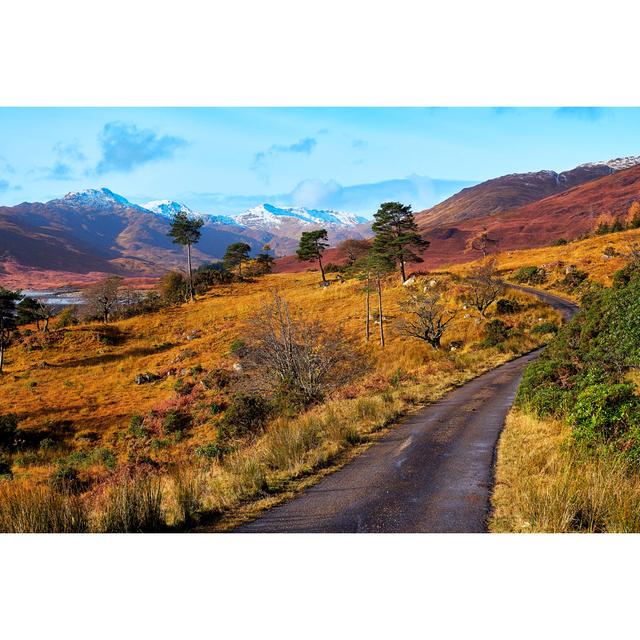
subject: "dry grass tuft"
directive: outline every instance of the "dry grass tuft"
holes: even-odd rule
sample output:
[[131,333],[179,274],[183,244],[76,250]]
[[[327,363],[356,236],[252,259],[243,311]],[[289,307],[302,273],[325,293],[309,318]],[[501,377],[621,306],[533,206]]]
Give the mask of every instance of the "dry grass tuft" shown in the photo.
[[513,410],[509,416],[499,444],[496,474],[496,486],[492,500],[493,512],[490,523],[490,530],[496,532],[640,532],[640,477],[632,473],[622,460],[606,453],[596,456],[582,456],[571,444],[569,428],[559,421],[538,420],[518,410]]
[[11,533],[81,533],[89,530],[88,513],[83,502],[80,497],[59,493],[47,486],[33,486],[24,482],[6,481],[0,480],[0,531]]

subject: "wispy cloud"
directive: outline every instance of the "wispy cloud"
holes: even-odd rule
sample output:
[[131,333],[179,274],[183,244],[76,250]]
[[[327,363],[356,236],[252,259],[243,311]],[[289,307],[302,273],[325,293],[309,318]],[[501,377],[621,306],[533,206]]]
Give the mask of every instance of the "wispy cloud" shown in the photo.
[[136,125],[117,121],[105,124],[99,138],[101,147],[102,156],[95,169],[96,174],[100,175],[110,172],[129,172],[140,166],[153,161],[171,158],[175,152],[188,144],[186,140],[177,136],[165,135],[159,135],[151,129],[140,129]]
[[85,155],[82,151],[78,141],[69,142],[67,143],[60,141],[54,145],[53,150],[56,154],[58,158],[62,159],[64,158],[76,162],[82,162],[87,159]]
[[36,175],[36,180],[70,181],[76,178],[76,173],[82,168],[77,166],[86,160],[86,156],[81,150],[80,145],[78,141],[67,142],[59,141],[51,148],[55,155],[55,159],[51,165],[39,167],[29,172]]
[[72,167],[68,164],[58,161],[57,161],[50,167],[42,167],[38,169],[40,175],[38,179],[43,180],[65,181],[74,179],[74,173]]
[[8,191],[10,187],[10,185],[8,181],[3,179],[0,179],[0,193],[4,193]]
[[601,107],[562,107],[555,109],[554,114],[556,117],[593,122],[601,119],[605,114],[605,109]]
[[416,211],[433,205],[463,188],[475,183],[466,181],[432,179],[425,176],[412,175],[406,178],[366,184],[343,186],[335,180],[324,181],[311,179],[300,182],[291,192],[281,194],[232,195],[217,193],[189,192],[181,196],[189,206],[195,209],[220,214],[233,214],[265,202],[280,206],[299,206],[343,210],[371,217],[382,201],[398,200],[412,205]]
[[363,150],[367,147],[367,143],[365,140],[359,139],[354,139],[352,142],[352,147],[357,150]]
[[310,155],[314,150],[317,145],[317,139],[313,137],[308,137],[299,140],[299,141],[289,145],[275,144],[270,147],[265,151],[262,151],[255,154],[253,163],[251,168],[262,176],[266,180],[268,177],[266,171],[266,166],[269,160],[283,154],[303,154]]

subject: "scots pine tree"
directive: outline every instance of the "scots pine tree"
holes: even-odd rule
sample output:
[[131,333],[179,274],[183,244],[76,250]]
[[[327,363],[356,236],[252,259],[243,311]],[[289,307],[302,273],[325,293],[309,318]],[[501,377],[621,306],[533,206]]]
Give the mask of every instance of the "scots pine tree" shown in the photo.
[[296,254],[300,261],[312,261],[317,260],[321,271],[323,284],[327,282],[322,261],[322,256],[325,250],[328,246],[328,235],[325,229],[316,230],[302,233]]
[[173,238],[173,243],[182,245],[187,247],[188,276],[189,296],[192,303],[194,299],[194,293],[192,273],[191,247],[199,241],[201,236],[201,229],[204,223],[202,219],[189,216],[186,212],[181,211],[175,214],[172,221],[170,230],[168,235]]
[[372,230],[375,235],[373,243],[373,249],[375,253],[388,259],[400,267],[400,271],[403,283],[406,279],[406,263],[418,263],[423,261],[419,254],[429,246],[429,242],[421,237],[410,205],[404,205],[398,202],[387,202],[381,204],[375,215]]

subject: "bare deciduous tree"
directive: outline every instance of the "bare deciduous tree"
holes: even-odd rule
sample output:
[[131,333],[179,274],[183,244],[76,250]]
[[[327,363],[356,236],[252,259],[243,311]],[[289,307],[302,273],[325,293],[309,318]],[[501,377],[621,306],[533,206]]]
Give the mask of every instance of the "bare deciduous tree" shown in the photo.
[[330,390],[337,387],[351,379],[361,371],[364,364],[363,358],[350,338],[339,328],[325,329],[319,322],[304,319],[300,311],[294,309],[276,292],[271,301],[266,304],[248,321],[245,354],[241,360],[247,377],[247,384],[255,390],[267,393],[282,393],[289,394],[306,404],[319,400]]
[[473,238],[467,243],[467,250],[476,251],[482,253],[483,259],[486,258],[491,249],[498,245],[498,240],[491,238],[485,228],[483,231]]
[[400,304],[401,308],[409,317],[400,320],[398,324],[399,332],[403,335],[416,338],[426,342],[436,349],[440,348],[441,339],[448,325],[453,321],[457,314],[457,310],[449,310],[444,302],[439,292],[422,293],[415,291],[408,293],[407,299]]
[[468,288],[466,295],[464,297],[465,301],[479,311],[484,318],[488,308],[498,297],[504,293],[505,285],[503,281],[497,277],[497,272],[495,259],[491,259],[479,265],[473,269],[467,280]]
[[89,288],[83,292],[83,297],[89,314],[102,317],[104,324],[108,323],[111,315],[117,308],[120,302],[120,290],[122,283],[122,278],[118,276],[111,276]]

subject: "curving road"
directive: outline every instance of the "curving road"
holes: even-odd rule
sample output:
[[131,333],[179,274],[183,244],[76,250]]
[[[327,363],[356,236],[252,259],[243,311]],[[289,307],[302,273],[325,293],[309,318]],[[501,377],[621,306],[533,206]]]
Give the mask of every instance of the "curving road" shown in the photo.
[[[486,373],[447,394],[439,401],[428,406],[391,431],[352,462],[324,479],[292,500],[266,512],[257,519],[235,530],[243,532],[485,532],[490,505],[496,445],[525,367],[538,356],[541,350],[537,350]],[[558,310],[567,321],[577,310],[577,306],[557,296],[525,287],[512,287],[535,295]]]

